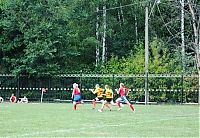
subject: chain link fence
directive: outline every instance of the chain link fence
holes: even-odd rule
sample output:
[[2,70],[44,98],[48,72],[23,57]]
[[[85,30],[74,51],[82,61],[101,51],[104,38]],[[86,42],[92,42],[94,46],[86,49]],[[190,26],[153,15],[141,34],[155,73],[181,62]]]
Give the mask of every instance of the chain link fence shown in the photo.
[[[19,98],[24,96],[28,97],[29,101],[34,102],[40,102],[42,88],[46,88],[49,90],[44,94],[43,99],[44,102],[55,102],[56,99],[63,100],[70,100],[72,89],[72,84],[76,82],[79,86],[82,92],[82,98],[85,100],[91,100],[95,97],[89,89],[94,89],[95,84],[99,84],[103,89],[106,84],[111,86],[114,92],[114,98],[115,100],[118,96],[115,90],[119,88],[119,83],[122,82],[128,87],[130,91],[128,95],[129,100],[133,102],[143,103],[145,100],[145,74],[127,74],[129,75],[121,74],[71,74],[59,75],[51,77],[48,76],[44,77],[36,77],[22,76],[16,77],[12,75],[4,74],[0,74],[0,96],[4,98],[5,101],[8,101],[12,93],[13,93]],[[199,89],[198,82],[198,75],[188,75],[158,74],[148,74],[148,82],[149,102],[163,103],[198,103],[198,95]]]

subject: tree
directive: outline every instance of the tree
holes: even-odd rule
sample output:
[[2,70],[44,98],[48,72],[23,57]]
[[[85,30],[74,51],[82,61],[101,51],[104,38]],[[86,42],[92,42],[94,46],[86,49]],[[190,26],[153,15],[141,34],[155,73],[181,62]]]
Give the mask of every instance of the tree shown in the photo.
[[193,19],[191,19],[193,31],[192,40],[194,41],[190,42],[190,46],[191,46],[194,52],[195,62],[196,60],[196,66],[198,71],[199,77],[199,97],[198,102],[200,105],[200,5],[199,7],[200,3],[200,2],[195,0],[188,0],[189,12],[190,10],[191,18]]
[[72,57],[78,53],[76,47],[70,44],[71,42],[72,34],[70,34],[69,22],[68,17],[70,12],[66,2],[61,0],[56,1],[52,0],[37,0],[33,1],[25,0],[7,0],[2,2],[1,3],[1,8],[0,31],[0,39],[1,51],[3,54],[2,61],[3,59],[3,66],[6,70],[7,73],[20,74],[38,75],[45,74],[54,74],[59,72],[68,67],[70,59],[67,57]]

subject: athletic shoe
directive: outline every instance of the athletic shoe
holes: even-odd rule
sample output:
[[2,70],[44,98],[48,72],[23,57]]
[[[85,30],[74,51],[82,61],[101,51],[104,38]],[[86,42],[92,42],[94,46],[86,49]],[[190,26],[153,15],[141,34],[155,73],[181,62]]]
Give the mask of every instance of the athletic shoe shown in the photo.
[[119,108],[118,111],[122,110],[122,108]]
[[120,105],[121,107],[125,107],[124,106],[121,102]]
[[98,112],[102,112],[102,110],[98,109]]

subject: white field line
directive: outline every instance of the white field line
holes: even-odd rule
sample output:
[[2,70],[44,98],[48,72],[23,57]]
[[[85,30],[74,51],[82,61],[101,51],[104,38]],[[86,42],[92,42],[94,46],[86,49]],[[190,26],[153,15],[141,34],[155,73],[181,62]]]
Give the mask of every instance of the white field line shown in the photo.
[[[200,118],[199,113],[197,114],[190,114],[186,116],[175,116],[177,117],[171,116],[170,118],[166,118],[157,120],[144,121],[136,122],[129,124],[131,123],[115,124],[111,124],[105,125],[107,124],[97,126],[95,125],[86,124],[82,125],[83,127],[80,126],[78,129],[79,132],[82,131],[86,130],[87,132],[88,128],[92,128],[96,129],[97,128],[114,127],[128,126],[133,125],[144,124],[156,122],[163,121],[167,121],[181,119],[179,120],[184,119],[192,116],[189,115],[198,115],[198,118]],[[41,131],[37,131],[33,133],[24,133],[17,135],[14,134],[9,136],[5,136],[5,138],[20,137],[34,137],[46,134],[61,133],[66,132],[70,132],[70,133],[74,131],[74,132],[77,131],[77,127],[76,129],[72,128],[68,129],[59,129],[55,130]]]
[[[96,132],[96,128],[101,128],[106,126],[101,125],[103,126],[98,125],[100,126],[92,125],[88,126],[90,125],[82,125],[85,126],[81,128],[81,127],[74,129],[75,128],[65,129],[50,130],[46,131],[37,131],[33,133],[24,133],[17,135],[13,134],[15,135],[12,135],[4,137],[5,138],[21,137],[34,137],[46,134],[58,133],[71,132],[69,133],[73,132],[76,132],[78,128],[79,133],[80,132],[83,131],[87,131],[89,127],[90,128],[94,128]],[[118,125],[105,125],[109,127],[115,126],[113,127],[120,126],[124,126],[127,124],[120,124]],[[105,134],[104,132],[103,134]]]

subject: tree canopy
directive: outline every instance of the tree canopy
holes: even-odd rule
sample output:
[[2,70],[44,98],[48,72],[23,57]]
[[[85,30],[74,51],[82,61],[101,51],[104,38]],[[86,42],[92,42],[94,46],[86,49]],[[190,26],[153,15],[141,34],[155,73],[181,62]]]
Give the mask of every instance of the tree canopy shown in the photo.
[[[182,72],[181,41],[181,19],[180,8],[181,4],[177,1],[172,1],[164,0],[160,2],[146,0],[142,1],[138,0],[111,0],[109,1],[101,0],[12,0],[0,0],[0,48],[0,73],[11,73],[17,75],[21,74],[34,75],[50,75],[82,70],[85,71],[100,71],[106,73],[144,73],[144,50],[145,6],[149,6],[149,10],[150,64],[149,69],[151,73]],[[200,2],[195,0],[188,0],[184,6],[185,16],[186,56],[185,60],[186,64],[186,72],[196,72],[197,66],[194,57],[195,54],[191,47],[194,37],[192,29],[192,18],[189,5],[190,2],[193,7],[197,22],[198,30],[200,25],[199,9]],[[99,57],[101,62],[103,32],[105,31],[103,25],[106,22],[106,63],[100,62],[96,64],[96,51],[99,47]],[[103,6],[106,6],[106,21],[103,19]]]

